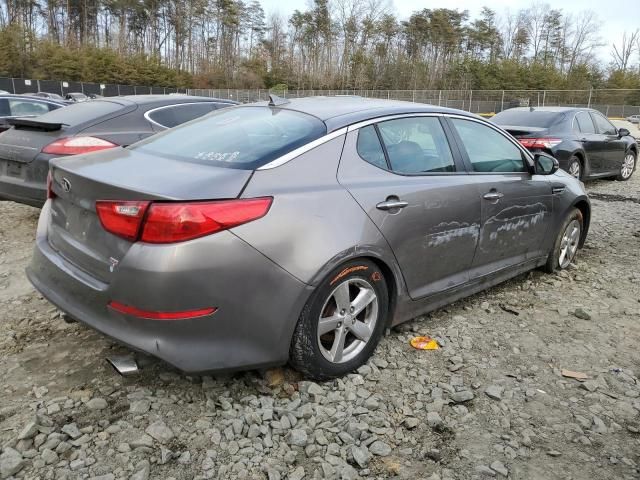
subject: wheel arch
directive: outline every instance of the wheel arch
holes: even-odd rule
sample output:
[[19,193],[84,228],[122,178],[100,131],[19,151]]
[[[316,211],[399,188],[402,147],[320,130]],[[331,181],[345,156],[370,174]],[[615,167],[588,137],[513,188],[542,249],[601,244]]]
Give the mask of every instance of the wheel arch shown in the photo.
[[367,260],[375,264],[382,272],[387,284],[389,311],[388,309],[387,326],[391,325],[401,294],[406,290],[403,277],[399,267],[394,258],[391,254],[378,247],[357,247],[337,255],[324,265],[316,274],[309,283],[315,287],[330,274],[330,272],[344,264],[358,259]]
[[579,198],[572,204],[572,208],[577,208],[581,212],[583,219],[583,227],[579,244],[579,248],[583,248],[589,228],[591,219],[591,209],[590,202],[585,198]]

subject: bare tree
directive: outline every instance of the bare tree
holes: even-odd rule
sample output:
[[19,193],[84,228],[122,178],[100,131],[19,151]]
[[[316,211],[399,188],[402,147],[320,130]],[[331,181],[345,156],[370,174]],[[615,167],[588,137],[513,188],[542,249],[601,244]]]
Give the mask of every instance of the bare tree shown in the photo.
[[611,55],[613,58],[616,69],[626,72],[632,55],[635,50],[640,50],[640,29],[637,29],[633,32],[629,33],[625,31],[622,37],[621,45],[612,44],[612,48]]

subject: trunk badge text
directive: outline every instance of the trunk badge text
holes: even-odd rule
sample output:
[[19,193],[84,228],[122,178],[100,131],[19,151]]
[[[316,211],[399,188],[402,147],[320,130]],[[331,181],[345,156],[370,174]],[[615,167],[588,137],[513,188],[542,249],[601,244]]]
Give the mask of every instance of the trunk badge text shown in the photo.
[[70,192],[71,188],[71,184],[69,180],[67,178],[63,178],[61,182],[62,189],[66,192]]
[[109,260],[110,267],[109,268],[110,272],[113,273],[115,268],[116,268],[120,261],[112,257],[110,257]]

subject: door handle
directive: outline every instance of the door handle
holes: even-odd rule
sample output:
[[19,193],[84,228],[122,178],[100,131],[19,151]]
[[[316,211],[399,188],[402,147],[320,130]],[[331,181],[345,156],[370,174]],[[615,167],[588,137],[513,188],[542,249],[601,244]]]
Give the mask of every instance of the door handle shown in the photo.
[[491,191],[483,195],[483,198],[487,200],[493,201],[497,201],[498,200],[504,196],[504,194],[495,191]]
[[376,208],[380,210],[384,210],[384,211],[396,209],[401,209],[407,206],[408,206],[408,202],[399,200],[386,200],[388,201],[381,202],[376,205]]
[[589,141],[588,140],[587,138],[583,138],[579,140],[581,143],[585,143]]

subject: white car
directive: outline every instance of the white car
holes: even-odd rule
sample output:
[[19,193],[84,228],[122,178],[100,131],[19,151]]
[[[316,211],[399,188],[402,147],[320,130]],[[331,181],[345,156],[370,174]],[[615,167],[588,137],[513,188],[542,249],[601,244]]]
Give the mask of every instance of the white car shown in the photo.
[[636,124],[640,123],[640,114],[638,115],[632,115],[626,118],[626,120],[632,123]]

